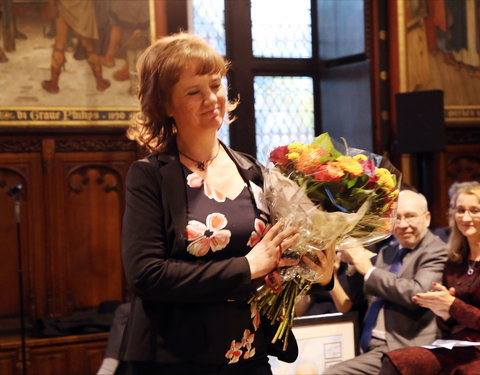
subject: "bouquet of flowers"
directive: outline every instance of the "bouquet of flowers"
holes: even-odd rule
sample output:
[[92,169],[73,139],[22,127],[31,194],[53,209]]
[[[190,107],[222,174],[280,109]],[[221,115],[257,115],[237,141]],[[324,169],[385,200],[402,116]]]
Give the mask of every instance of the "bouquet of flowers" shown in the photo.
[[275,166],[266,170],[264,178],[264,188],[265,200],[268,204],[272,221],[284,220],[286,226],[296,226],[300,232],[300,240],[293,246],[284,252],[279,269],[266,277],[266,284],[259,288],[258,292],[251,300],[258,310],[270,320],[271,324],[280,323],[272,343],[279,339],[287,343],[285,337],[292,325],[295,312],[295,302],[307,292],[318,277],[301,259],[305,256],[318,263],[317,252],[334,245],[338,250],[353,240],[367,246],[390,236],[395,217],[401,174],[386,158],[362,150],[349,148],[346,143],[334,145],[328,133],[323,133],[310,144],[304,144],[297,142],[275,148],[270,154],[270,160]]

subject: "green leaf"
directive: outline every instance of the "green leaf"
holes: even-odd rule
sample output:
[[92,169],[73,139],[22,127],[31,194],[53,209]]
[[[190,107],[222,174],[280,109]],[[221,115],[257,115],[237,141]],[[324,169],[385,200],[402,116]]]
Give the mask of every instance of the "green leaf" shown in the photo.
[[327,132],[320,134],[312,143],[312,145],[319,146],[324,150],[329,153],[335,158],[336,158],[343,155],[342,154],[337,150],[335,148],[328,133],[329,132]]

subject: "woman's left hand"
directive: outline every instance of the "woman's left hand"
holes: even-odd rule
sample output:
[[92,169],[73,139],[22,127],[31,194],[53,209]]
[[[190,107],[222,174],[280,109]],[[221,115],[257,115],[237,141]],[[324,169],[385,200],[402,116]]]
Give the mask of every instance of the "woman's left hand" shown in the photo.
[[455,289],[453,288],[448,289],[444,286],[438,283],[432,283],[433,289],[425,293],[418,293],[412,298],[413,302],[414,302],[423,307],[428,308],[436,315],[440,317],[445,320],[449,320],[450,316],[449,310],[455,299]]
[[333,241],[325,250],[320,250],[316,252],[316,256],[317,256],[320,262],[317,264],[306,256],[302,256],[302,261],[311,269],[316,272],[318,276],[315,282],[324,285],[328,284],[332,278],[335,260],[336,255],[335,251],[337,242]]

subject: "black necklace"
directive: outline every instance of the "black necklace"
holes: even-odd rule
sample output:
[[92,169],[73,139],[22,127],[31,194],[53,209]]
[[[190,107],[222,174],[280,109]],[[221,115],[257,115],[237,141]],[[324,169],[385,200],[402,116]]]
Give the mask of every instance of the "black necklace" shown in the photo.
[[217,153],[212,157],[203,161],[199,161],[192,158],[184,153],[180,151],[179,152],[179,153],[191,161],[195,163],[197,168],[202,171],[205,171],[206,167],[212,163],[213,161],[219,154],[221,147],[220,143],[218,141],[218,146]]

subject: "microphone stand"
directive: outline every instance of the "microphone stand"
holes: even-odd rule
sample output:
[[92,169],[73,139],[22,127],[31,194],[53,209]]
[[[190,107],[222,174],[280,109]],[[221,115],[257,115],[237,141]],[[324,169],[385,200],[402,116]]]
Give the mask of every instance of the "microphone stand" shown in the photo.
[[18,264],[18,276],[20,307],[20,323],[21,339],[22,375],[27,375],[26,346],[26,335],[25,312],[24,298],[23,271],[22,253],[20,223],[21,225],[20,204],[20,195],[23,187],[20,183],[12,187],[8,192],[8,195],[13,196],[15,200],[14,205],[14,214],[16,225],[17,242]]

